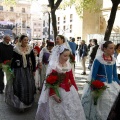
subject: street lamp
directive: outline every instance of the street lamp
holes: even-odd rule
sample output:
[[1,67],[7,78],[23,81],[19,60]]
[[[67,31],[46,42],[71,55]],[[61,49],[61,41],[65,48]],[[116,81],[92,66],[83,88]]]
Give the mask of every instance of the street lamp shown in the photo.
[[50,15],[51,9],[50,5],[47,5],[48,9],[48,13],[47,11],[48,15],[49,18],[48,19],[48,25],[49,23],[48,30],[48,37],[50,41]]

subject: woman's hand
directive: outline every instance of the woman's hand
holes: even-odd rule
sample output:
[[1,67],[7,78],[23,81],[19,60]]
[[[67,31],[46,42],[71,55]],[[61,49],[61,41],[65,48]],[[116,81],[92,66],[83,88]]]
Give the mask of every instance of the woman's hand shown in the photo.
[[52,96],[57,103],[61,103],[61,100],[56,94]]

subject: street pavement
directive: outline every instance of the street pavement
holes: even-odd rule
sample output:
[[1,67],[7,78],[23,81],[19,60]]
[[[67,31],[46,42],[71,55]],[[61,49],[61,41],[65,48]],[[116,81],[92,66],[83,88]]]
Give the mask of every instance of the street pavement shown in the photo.
[[[35,97],[35,101],[32,107],[28,109],[27,108],[24,112],[20,112],[16,109],[12,108],[5,103],[4,100],[4,94],[0,94],[0,120],[34,120],[37,108],[37,104],[39,97],[39,93],[37,93],[37,95]],[[81,75],[82,71],[82,69],[80,65],[80,63],[76,63],[75,72],[75,80],[77,84],[79,91],[78,91],[80,95],[81,96],[83,88],[84,85],[87,79],[89,72],[89,70],[87,70],[87,75]],[[88,66],[88,64],[85,65]]]

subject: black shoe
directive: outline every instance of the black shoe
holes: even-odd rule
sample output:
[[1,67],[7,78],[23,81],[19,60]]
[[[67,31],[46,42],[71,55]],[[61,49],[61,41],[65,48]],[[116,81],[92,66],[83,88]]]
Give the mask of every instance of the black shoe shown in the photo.
[[0,90],[0,94],[3,94],[3,92],[4,91]]
[[84,73],[81,73],[81,75],[86,75],[86,72],[82,72]]

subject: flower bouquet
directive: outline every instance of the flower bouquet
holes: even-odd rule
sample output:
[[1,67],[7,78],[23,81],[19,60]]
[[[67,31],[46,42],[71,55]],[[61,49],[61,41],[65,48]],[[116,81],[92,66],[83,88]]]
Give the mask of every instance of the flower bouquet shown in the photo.
[[91,93],[93,97],[94,103],[94,105],[97,105],[98,98],[101,96],[104,91],[104,89],[105,91],[107,87],[108,88],[104,83],[99,80],[94,80],[93,82],[93,80],[90,82],[87,83],[90,84],[91,89]]
[[71,54],[70,55],[70,63],[75,63],[75,56]]
[[10,81],[14,76],[13,70],[12,72],[10,65],[11,67],[11,61],[9,60],[7,60],[5,61],[4,62],[0,64],[0,68],[2,68],[3,72],[5,72],[7,80],[8,81]]
[[47,88],[51,88],[55,91],[56,95],[60,98],[59,90],[58,89],[61,82],[62,84],[62,82],[65,78],[66,77],[65,73],[59,73],[55,71],[51,71],[53,72],[51,74],[47,76],[46,81],[46,85],[45,83],[46,87],[45,90]]

